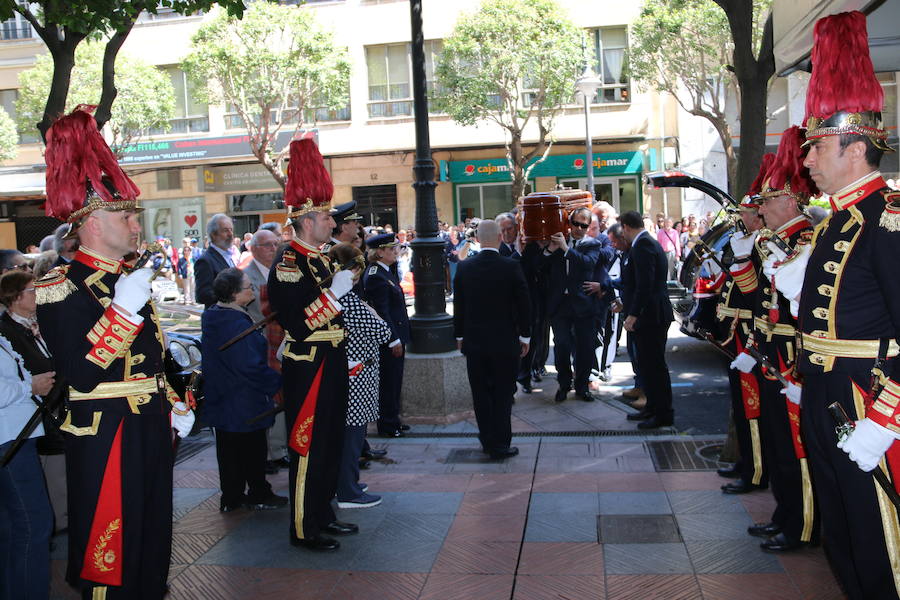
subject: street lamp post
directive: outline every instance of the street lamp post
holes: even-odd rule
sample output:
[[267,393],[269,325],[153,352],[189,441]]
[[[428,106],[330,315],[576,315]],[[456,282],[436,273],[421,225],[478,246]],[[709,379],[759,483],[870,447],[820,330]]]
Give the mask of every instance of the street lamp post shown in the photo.
[[594,197],[594,175],[593,160],[592,139],[590,131],[590,106],[592,98],[600,87],[602,82],[593,72],[589,66],[586,66],[584,73],[575,81],[576,96],[581,96],[583,100],[585,123],[585,148],[587,171],[587,189]]
[[415,295],[415,314],[410,318],[411,336],[409,351],[413,353],[432,354],[456,350],[452,320],[446,311],[443,256],[444,240],[439,236],[435,196],[434,163],[431,155],[425,73],[424,38],[422,28],[422,0],[410,0],[411,14],[411,36],[412,79],[416,142],[416,156],[413,169],[416,201],[415,228],[416,237],[411,244],[413,255]]

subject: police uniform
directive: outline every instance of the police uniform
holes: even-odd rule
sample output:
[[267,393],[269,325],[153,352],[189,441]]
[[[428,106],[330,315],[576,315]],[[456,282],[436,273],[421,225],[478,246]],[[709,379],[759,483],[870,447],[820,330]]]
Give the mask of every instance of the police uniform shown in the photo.
[[[367,268],[363,281],[365,297],[367,301],[390,327],[392,343],[397,340],[404,346],[410,341],[410,328],[405,299],[397,274],[381,263],[375,263]],[[392,346],[383,346],[381,350],[380,367],[381,377],[379,385],[379,409],[378,432],[383,435],[394,436],[401,434],[400,406],[405,355],[398,357],[392,355]],[[367,243],[373,248],[386,247],[396,244],[394,234],[390,233],[372,237]]]
[[162,597],[165,593],[171,549],[173,444],[170,423],[170,403],[177,400],[164,378],[162,334],[152,301],[137,313],[145,320],[137,326],[111,308],[113,293],[122,268],[121,261],[103,257],[82,246],[70,264],[56,268],[36,284],[37,313],[43,337],[57,360],[57,373],[69,383],[69,412],[64,423],[69,507],[69,546],[67,580],[86,594],[109,598]]
[[333,236],[340,234],[342,226],[344,222],[361,220],[362,217],[354,213],[357,203],[354,199],[352,201],[335,206],[330,212],[336,224],[331,239],[323,244],[320,249],[320,252],[325,255],[335,246],[342,242]]

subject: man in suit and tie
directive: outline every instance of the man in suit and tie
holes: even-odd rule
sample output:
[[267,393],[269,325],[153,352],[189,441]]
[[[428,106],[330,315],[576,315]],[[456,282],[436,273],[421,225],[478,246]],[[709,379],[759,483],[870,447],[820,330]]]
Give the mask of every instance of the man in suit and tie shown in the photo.
[[226,214],[218,213],[210,218],[207,225],[207,232],[209,240],[209,247],[195,263],[194,267],[195,279],[195,292],[196,300],[207,308],[217,301],[213,289],[213,282],[217,274],[226,268],[235,267],[230,251],[234,237],[233,222]]
[[592,280],[597,263],[601,256],[601,242],[586,235],[591,222],[591,211],[586,208],[579,208],[572,212],[569,220],[571,228],[569,240],[562,232],[554,234],[543,254],[548,274],[548,299],[547,308],[555,341],[554,362],[557,370],[558,388],[555,398],[556,403],[564,401],[573,383],[572,357],[574,353],[574,384],[576,395],[584,401],[593,401],[594,397],[589,390],[589,378],[594,356],[594,342],[596,334],[594,328],[595,298],[585,292],[585,282]]
[[512,213],[506,212],[499,215],[495,218],[495,222],[499,225],[501,240],[498,251],[501,256],[508,257],[515,259],[520,259],[521,255],[516,247],[516,243],[518,234],[518,228],[515,217]]
[[517,261],[500,255],[498,251],[501,242],[499,225],[494,221],[485,220],[479,224],[476,235],[482,250],[477,256],[461,263],[454,280],[454,328],[458,347],[467,358],[467,371],[483,450],[493,458],[503,459],[518,455],[518,449],[511,446],[511,408],[516,387],[516,376],[520,360],[528,351],[531,332],[531,305],[524,275]]
[[665,357],[665,348],[668,330],[674,316],[666,285],[668,270],[667,258],[659,243],[645,230],[642,216],[637,211],[628,211],[620,217],[624,238],[631,246],[622,273],[622,299],[625,317],[624,328],[633,335],[638,366],[647,400],[645,408],[639,414],[644,420],[637,425],[640,430],[673,425],[672,394],[670,376]]

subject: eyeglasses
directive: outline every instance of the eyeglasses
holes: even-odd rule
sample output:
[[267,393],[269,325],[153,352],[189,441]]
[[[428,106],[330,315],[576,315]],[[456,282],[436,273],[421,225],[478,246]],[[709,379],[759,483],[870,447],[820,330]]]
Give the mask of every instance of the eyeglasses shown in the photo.
[[249,285],[243,286],[241,287],[241,291],[253,290],[256,287],[252,284],[247,284]]
[[573,221],[571,222],[572,226],[587,230],[589,228],[590,224],[589,223],[585,223]]
[[275,242],[269,242],[271,243],[266,243],[258,244],[254,245],[257,247],[272,248],[277,248],[278,244]]

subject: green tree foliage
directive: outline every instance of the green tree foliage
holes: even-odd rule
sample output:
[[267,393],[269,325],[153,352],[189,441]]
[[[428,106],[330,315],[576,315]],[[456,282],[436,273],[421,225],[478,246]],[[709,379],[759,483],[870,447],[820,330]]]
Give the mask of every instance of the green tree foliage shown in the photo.
[[764,146],[767,83],[774,70],[772,54],[771,19],[767,17],[772,0],[647,0],[637,21],[632,25],[629,64],[630,73],[641,86],[671,93],[687,113],[707,119],[719,134],[726,156],[729,181],[732,191],[745,189],[750,182],[739,184],[739,167],[733,141],[735,133],[726,116],[726,108],[732,100],[741,108],[741,140],[744,151],[759,144],[758,150],[742,153],[754,175]]
[[0,0],[0,20],[6,20],[18,13],[29,22],[46,45],[53,60],[52,78],[42,118],[37,127],[43,137],[54,120],[64,113],[77,47],[87,38],[109,36],[104,49],[101,77],[102,91],[95,117],[101,128],[110,117],[113,103],[117,95],[115,76],[116,57],[141,12],[156,14],[163,9],[171,9],[180,14],[191,14],[197,11],[206,10],[217,4],[227,9],[229,13],[239,17],[244,11],[244,0],[34,0],[27,2],[16,0]]
[[274,140],[285,125],[295,129],[314,120],[312,108],[340,108],[348,102],[350,66],[346,49],[336,45],[332,33],[322,28],[315,20],[313,12],[301,7],[282,6],[267,2],[256,2],[249,7],[240,21],[223,13],[202,26],[193,37],[191,52],[183,61],[182,68],[197,85],[200,100],[212,103],[224,103],[239,115],[248,131],[252,153],[283,188],[285,177],[280,167],[281,156],[275,152]]
[[17,154],[18,134],[15,122],[4,109],[0,109],[0,162],[13,159]]
[[[137,58],[124,54],[118,56],[115,67],[118,74],[117,85],[120,95],[112,110],[111,118],[107,123],[112,134],[112,148],[116,151],[138,141],[144,131],[150,128],[168,128],[170,119],[174,116],[175,100],[173,87],[169,78],[165,73]],[[19,130],[23,132],[34,131],[35,124],[41,118],[51,84],[54,68],[52,56],[45,54],[38,57],[34,67],[22,72],[19,77],[20,91],[16,107]],[[103,42],[86,42],[77,48],[75,66],[72,71],[70,88],[64,111],[69,112],[80,104],[98,104],[101,96],[104,46]]]
[[[563,105],[572,102],[575,80],[583,66],[582,33],[552,0],[486,0],[475,13],[464,15],[458,21],[452,34],[444,40],[443,50],[435,70],[438,87],[435,97],[436,108],[449,114],[454,121],[465,126],[478,125],[488,121],[505,129],[507,158],[513,183],[512,188],[513,199],[523,195],[528,175],[527,164],[536,157],[545,157],[552,142],[550,138],[554,119]],[[536,139],[527,151],[523,146],[523,137],[534,131]]]

